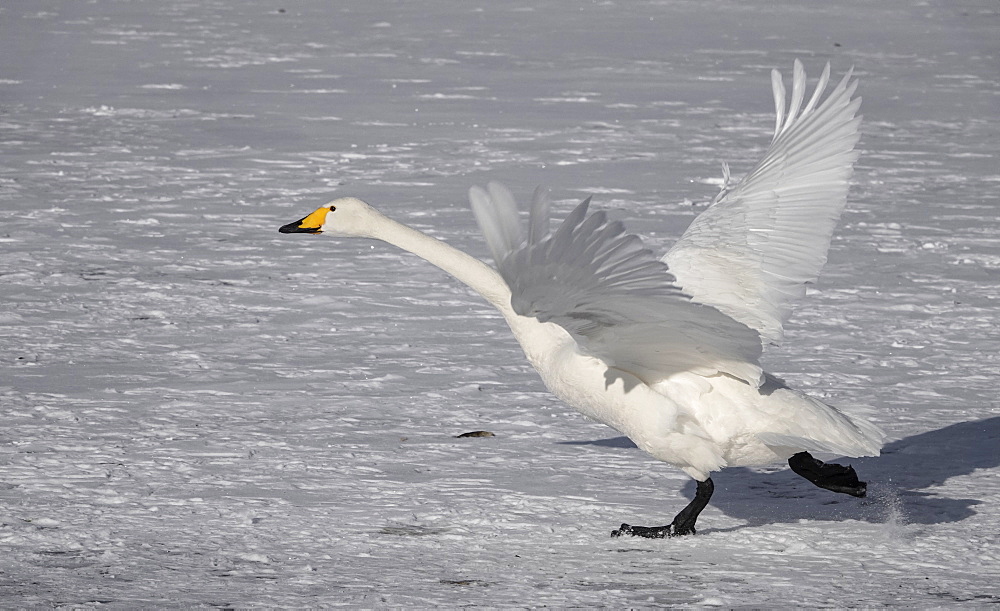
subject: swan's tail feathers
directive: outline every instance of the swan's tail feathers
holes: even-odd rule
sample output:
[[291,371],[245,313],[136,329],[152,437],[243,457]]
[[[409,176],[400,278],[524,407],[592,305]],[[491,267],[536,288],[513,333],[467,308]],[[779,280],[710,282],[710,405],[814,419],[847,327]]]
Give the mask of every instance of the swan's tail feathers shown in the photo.
[[787,387],[782,381],[772,376],[768,376],[764,390],[769,399],[772,420],[769,425],[761,426],[755,434],[759,440],[780,455],[792,449],[794,454],[803,451],[823,452],[851,457],[879,456],[886,434],[865,418],[857,414],[850,416],[810,395]]
[[848,457],[879,456],[886,435],[881,429],[864,420],[850,420],[829,435],[824,435],[824,439],[817,439],[813,437],[774,433],[758,433],[757,437],[766,445],[776,448],[787,448],[799,451],[824,452]]

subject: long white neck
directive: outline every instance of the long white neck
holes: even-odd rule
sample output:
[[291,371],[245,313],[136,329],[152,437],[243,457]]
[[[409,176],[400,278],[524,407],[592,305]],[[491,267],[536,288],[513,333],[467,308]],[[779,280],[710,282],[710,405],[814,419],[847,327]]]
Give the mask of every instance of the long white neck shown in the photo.
[[382,240],[418,256],[448,273],[471,288],[499,310],[510,323],[516,316],[510,305],[511,292],[502,277],[492,268],[483,262],[433,237],[383,216],[377,228],[371,232],[371,237]]

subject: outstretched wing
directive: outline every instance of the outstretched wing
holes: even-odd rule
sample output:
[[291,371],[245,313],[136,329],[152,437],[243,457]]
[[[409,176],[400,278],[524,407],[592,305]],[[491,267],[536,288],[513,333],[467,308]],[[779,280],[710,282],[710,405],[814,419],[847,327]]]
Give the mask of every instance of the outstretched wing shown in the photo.
[[773,139],[763,158],[734,188],[724,190],[711,206],[699,215],[664,258],[682,289],[697,303],[711,305],[760,333],[763,339],[777,343],[782,337],[782,325],[791,311],[792,302],[805,294],[805,284],[815,280],[826,260],[832,233],[845,206],[849,180],[858,154],[854,149],[859,137],[860,116],[855,116],[862,100],[852,97],[858,84],[847,74],[822,103],[818,102],[829,80],[830,68],[828,63],[811,98],[803,107],[807,78],[799,60],[794,63],[791,98],[787,114],[785,110],[786,93],[779,71],[771,71],[776,110],[776,126]]
[[511,306],[517,314],[560,325],[568,331],[585,351],[651,384],[679,371],[696,371],[707,375],[723,371],[757,385],[763,377],[759,365],[760,341],[756,332],[710,306],[695,303],[678,288],[666,264],[658,260],[635,235],[628,234],[621,222],[609,220],[604,212],[588,214],[589,198],[576,207],[554,232],[549,233],[548,199],[537,190],[530,211],[528,237],[523,236],[516,202],[510,191],[498,183],[490,183],[486,189],[472,187],[469,198],[499,270],[512,291]]

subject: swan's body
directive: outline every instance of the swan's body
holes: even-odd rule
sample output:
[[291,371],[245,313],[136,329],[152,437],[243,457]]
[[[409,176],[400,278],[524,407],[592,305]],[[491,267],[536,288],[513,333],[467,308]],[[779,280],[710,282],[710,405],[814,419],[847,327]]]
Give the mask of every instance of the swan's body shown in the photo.
[[806,75],[796,61],[790,110],[784,114],[785,92],[779,76],[773,79],[778,118],[773,144],[758,165],[737,186],[727,184],[711,206],[697,218],[661,263],[617,222],[609,222],[601,211],[587,216],[588,200],[576,208],[554,233],[549,233],[548,199],[536,191],[526,237],[521,230],[516,203],[508,190],[497,183],[470,191],[472,205],[500,271],[436,239],[393,221],[356,198],[339,198],[301,220],[282,227],[281,232],[330,233],[383,240],[426,259],[471,287],[499,310],[547,387],[567,404],[621,432],[654,457],[677,466],[700,482],[696,499],[668,528],[623,527],[618,533],[657,536],[694,532],[694,521],[711,494],[710,472],[726,466],[762,465],[791,458],[792,468],[820,486],[861,497],[865,489],[850,469],[816,462],[805,451],[823,451],[850,456],[877,455],[884,435],[877,428],[786,386],[759,368],[762,341],[778,341],[792,300],[800,296],[824,263],[833,228],[845,204],[858,134],[856,87],[848,75],[820,105],[818,101],[830,73],[828,65],[813,96],[803,108]]

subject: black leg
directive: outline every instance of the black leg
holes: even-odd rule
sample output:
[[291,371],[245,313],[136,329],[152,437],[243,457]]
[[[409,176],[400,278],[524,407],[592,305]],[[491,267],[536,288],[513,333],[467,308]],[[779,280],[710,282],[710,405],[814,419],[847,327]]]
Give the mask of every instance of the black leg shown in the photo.
[[792,471],[819,487],[835,492],[847,494],[857,497],[866,497],[867,483],[859,481],[855,470],[850,466],[845,467],[837,464],[829,464],[816,459],[807,452],[799,452],[787,460]]
[[698,482],[695,497],[674,519],[670,525],[655,527],[631,526],[627,524],[622,524],[619,529],[612,531],[611,536],[618,537],[627,535],[648,538],[660,538],[696,534],[695,523],[702,510],[706,507],[714,491],[714,482],[709,478],[702,482]]

